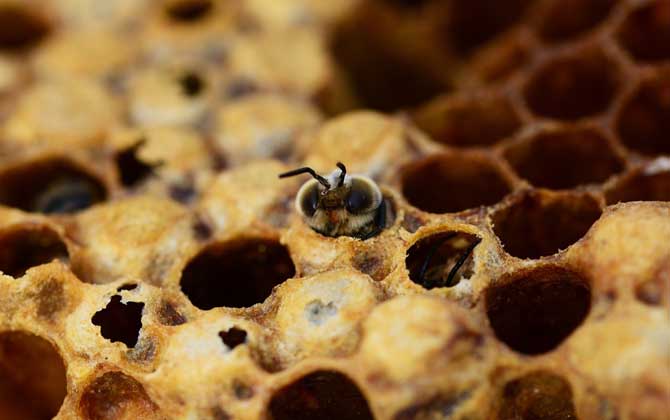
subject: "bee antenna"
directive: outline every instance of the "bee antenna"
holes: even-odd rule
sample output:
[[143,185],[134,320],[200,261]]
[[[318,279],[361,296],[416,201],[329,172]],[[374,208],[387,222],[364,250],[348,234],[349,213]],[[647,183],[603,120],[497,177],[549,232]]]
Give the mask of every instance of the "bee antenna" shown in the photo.
[[310,174],[314,178],[321,184],[328,189],[331,188],[330,184],[327,179],[316,173],[312,168],[307,167],[303,167],[297,169],[286,172],[279,175],[279,178],[283,178],[290,177],[306,173]]
[[344,183],[344,182],[347,170],[344,164],[340,162],[337,162],[336,166],[341,170],[341,173],[338,181],[338,185],[336,186],[341,187]]

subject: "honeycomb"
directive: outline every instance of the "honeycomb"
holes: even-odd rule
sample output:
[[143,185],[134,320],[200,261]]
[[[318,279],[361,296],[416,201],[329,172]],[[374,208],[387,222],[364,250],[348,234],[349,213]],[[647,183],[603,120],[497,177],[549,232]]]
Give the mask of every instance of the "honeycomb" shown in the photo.
[[[670,414],[670,187],[670,0],[339,0],[0,0],[0,419],[336,419],[663,420]],[[368,239],[323,236],[310,228],[294,207],[295,196],[307,177],[278,178],[279,174],[305,165],[327,175],[339,160],[352,173],[369,175],[380,187],[387,210],[382,232]]]

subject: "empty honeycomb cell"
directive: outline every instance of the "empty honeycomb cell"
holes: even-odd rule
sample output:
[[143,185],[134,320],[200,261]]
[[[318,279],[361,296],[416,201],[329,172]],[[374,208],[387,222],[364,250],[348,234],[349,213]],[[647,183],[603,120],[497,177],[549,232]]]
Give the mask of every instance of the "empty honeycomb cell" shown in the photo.
[[540,116],[562,120],[572,120],[597,115],[607,110],[614,98],[618,88],[620,78],[617,64],[598,50],[588,50],[584,51],[573,51],[568,55],[560,56],[545,63],[535,70],[524,90],[524,94],[527,104],[534,113]]
[[603,182],[613,175],[623,170],[625,163],[624,158],[615,151],[609,141],[598,130],[589,128],[575,128],[571,127],[542,132],[509,146],[504,152],[504,156],[520,176],[524,178],[537,187],[556,189],[567,189],[586,184],[593,184]]
[[631,12],[618,31],[618,39],[622,46],[637,60],[650,62],[666,60],[670,59],[670,0],[657,0],[649,3]]
[[122,303],[120,295],[114,295],[105,308],[95,313],[91,320],[94,325],[100,326],[101,335],[112,342],[122,342],[129,348],[133,348],[137,343],[140,330],[142,327],[142,314],[145,303],[135,302]]
[[402,193],[409,203],[422,210],[433,213],[446,213],[457,212],[482,206],[492,205],[498,202],[512,190],[511,182],[505,175],[496,163],[485,155],[479,154],[462,154],[437,154],[414,162],[402,169]]
[[293,420],[306,419],[337,420],[341,419],[356,420],[370,420],[374,419],[367,402],[357,385],[344,375],[338,372],[321,370],[313,372],[280,389],[272,396],[268,408],[269,418],[273,420]]
[[507,97],[500,95],[485,94],[465,97],[447,97],[438,99],[427,105],[415,114],[414,120],[418,127],[430,135],[432,139],[442,144],[458,147],[471,147],[491,145],[514,134],[521,127],[521,120]]
[[472,58],[468,65],[469,73],[464,74],[467,79],[473,79],[475,85],[482,82],[489,83],[504,81],[512,76],[520,69],[528,64],[532,56],[532,43],[526,33],[521,31],[517,31],[501,36],[497,38],[484,48],[480,49]]
[[565,379],[548,371],[535,371],[506,383],[502,391],[501,399],[497,408],[494,419],[499,420],[515,419],[570,420],[577,420],[571,386]]
[[170,0],[166,6],[165,11],[169,18],[173,21],[179,23],[191,23],[199,21],[208,16],[214,7],[213,0]]
[[247,332],[244,330],[236,327],[232,327],[225,331],[220,331],[219,336],[225,345],[231,350],[240,345],[245,343],[247,338]]
[[66,395],[66,370],[64,362],[57,350],[50,342],[40,337],[24,331],[6,331],[0,333],[0,418],[5,419],[39,420],[52,418],[58,413]]
[[641,201],[670,201],[670,166],[667,169],[659,171],[648,171],[638,169],[623,176],[605,190],[605,195],[608,204],[615,204],[620,202]]
[[16,278],[23,276],[27,269],[56,260],[67,262],[69,258],[68,250],[58,233],[46,226],[34,224],[25,224],[0,231],[0,271]]
[[89,420],[142,419],[152,419],[165,418],[158,415],[158,408],[148,395],[142,384],[130,376],[118,371],[109,371],[94,379],[84,390],[79,402],[79,410],[84,419]]
[[670,154],[670,140],[667,135],[670,130],[670,69],[658,73],[655,77],[645,80],[624,103],[617,116],[616,130],[625,146],[631,149],[648,155],[665,154]]
[[511,27],[523,17],[533,0],[509,0],[504,2],[485,0],[450,0],[449,5],[448,21],[445,26],[445,32],[444,36],[447,43],[453,46],[459,54],[466,55],[475,49]]
[[585,235],[592,225],[600,216],[602,211],[598,201],[590,195],[573,192],[554,194],[538,191],[522,193],[505,207],[495,212],[492,216],[494,231],[500,240],[505,250],[509,254],[519,258],[538,258],[551,255],[573,244]]
[[196,307],[207,310],[217,307],[248,307],[262,302],[271,294],[273,287],[294,276],[295,268],[287,249],[276,240],[264,238],[240,238],[207,246],[189,262],[183,271],[181,281],[181,289]]
[[474,268],[473,253],[475,248],[481,240],[475,235],[456,231],[452,232],[443,232],[431,235],[421,239],[409,248],[405,262],[411,280],[427,289],[439,287],[452,287],[459,283],[462,279],[472,277]]
[[0,51],[9,52],[19,52],[34,48],[42,42],[52,31],[52,26],[46,16],[41,13],[38,2],[33,6],[19,2],[4,2],[0,7]]
[[539,20],[537,31],[542,39],[549,42],[560,42],[569,40],[577,37],[596,27],[606,19],[616,4],[618,0],[551,0],[546,6]]
[[558,346],[583,322],[590,310],[591,304],[590,284],[585,276],[571,269],[555,265],[545,265],[526,269],[506,275],[488,288],[485,293],[485,305],[489,322],[497,338],[513,350],[524,354],[535,355],[549,352]]
[[12,167],[0,173],[0,183],[3,187],[0,191],[0,204],[21,209],[25,211],[50,214],[59,213],[69,213],[84,209],[104,200],[107,195],[106,189],[101,182],[66,159],[54,158],[24,164]]

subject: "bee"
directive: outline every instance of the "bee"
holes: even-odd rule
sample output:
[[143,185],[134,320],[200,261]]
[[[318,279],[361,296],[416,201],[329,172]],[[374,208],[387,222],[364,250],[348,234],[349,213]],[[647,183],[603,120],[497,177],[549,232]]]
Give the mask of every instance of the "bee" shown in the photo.
[[296,208],[310,227],[317,232],[330,237],[348,236],[365,240],[376,235],[384,229],[386,222],[386,206],[381,191],[374,181],[363,175],[348,175],[344,164],[338,161],[336,170],[326,177],[317,174],[312,168],[304,167],[280,174],[279,179],[304,174],[310,174],[314,179],[307,182],[300,188],[296,197]]

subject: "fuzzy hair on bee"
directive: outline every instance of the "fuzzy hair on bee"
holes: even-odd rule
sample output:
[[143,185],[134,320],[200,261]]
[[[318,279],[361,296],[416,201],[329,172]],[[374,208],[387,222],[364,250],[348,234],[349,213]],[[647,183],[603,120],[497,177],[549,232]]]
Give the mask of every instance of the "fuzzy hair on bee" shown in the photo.
[[304,174],[309,174],[314,178],[302,185],[296,197],[296,209],[312,229],[326,236],[334,237],[345,236],[366,239],[376,235],[383,229],[386,223],[386,208],[381,190],[372,179],[362,175],[348,175],[345,165],[338,161],[337,169],[325,177],[318,174],[311,168],[307,167],[300,168],[278,175],[283,178]]

